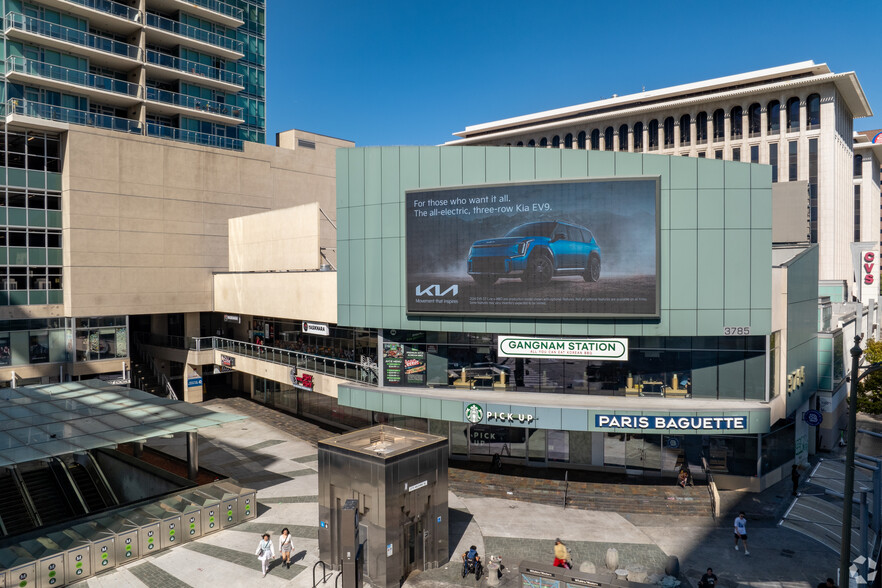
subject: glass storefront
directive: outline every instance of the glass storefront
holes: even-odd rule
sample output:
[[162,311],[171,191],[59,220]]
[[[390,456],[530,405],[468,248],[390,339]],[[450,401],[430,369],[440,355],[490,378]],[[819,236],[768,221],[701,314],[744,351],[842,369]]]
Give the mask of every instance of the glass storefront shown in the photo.
[[278,348],[359,363],[371,362],[376,363],[377,353],[377,329],[361,329],[346,327],[329,326],[329,336],[324,336],[302,332],[302,321],[288,321],[265,317],[254,317],[249,326],[249,338],[251,342]]
[[698,337],[633,337],[629,339],[629,362],[620,362],[541,358],[519,359],[497,356],[496,335],[482,334],[387,330],[382,333],[385,347],[397,344],[425,364],[424,385],[435,387],[451,386],[464,375],[471,388],[499,386],[504,378],[507,390],[518,391],[595,395],[721,399],[766,400],[766,336]]
[[128,357],[128,337],[127,316],[114,316],[83,318],[75,318],[76,348],[76,362],[107,359],[122,358]]

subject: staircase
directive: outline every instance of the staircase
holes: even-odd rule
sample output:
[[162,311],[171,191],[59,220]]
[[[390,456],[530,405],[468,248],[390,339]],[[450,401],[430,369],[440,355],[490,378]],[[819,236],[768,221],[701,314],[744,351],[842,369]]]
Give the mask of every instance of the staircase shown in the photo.
[[164,396],[162,385],[148,366],[144,364],[133,354],[130,358],[130,369],[132,386],[157,396]]
[[6,530],[6,536],[19,534],[32,529],[36,526],[29,515],[27,507],[13,476],[8,473],[0,477],[0,515]]
[[91,513],[110,506],[102,496],[99,488],[86,467],[78,463],[74,463],[68,470],[85,502],[89,512]]
[[449,471],[449,489],[456,494],[499,498],[559,506],[566,504],[566,508],[606,511],[625,513],[666,514],[688,516],[712,516],[713,509],[707,486],[681,488],[673,482],[655,485],[621,482],[568,481],[479,471],[451,467]]
[[69,504],[65,494],[65,490],[59,483],[51,469],[47,467],[42,467],[21,472],[25,487],[32,500],[43,525],[51,525],[72,518],[75,514]]

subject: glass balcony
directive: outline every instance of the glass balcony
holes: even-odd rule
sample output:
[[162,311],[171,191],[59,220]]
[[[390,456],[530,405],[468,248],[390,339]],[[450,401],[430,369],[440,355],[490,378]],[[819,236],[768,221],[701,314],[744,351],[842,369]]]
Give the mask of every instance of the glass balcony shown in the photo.
[[63,0],[66,2],[79,5],[84,7],[135,22],[140,22],[140,13],[138,10],[117,2],[110,0]]
[[152,87],[146,87],[146,99],[150,101],[168,104],[213,115],[229,117],[244,121],[243,112],[240,107],[178,93],[162,90]]
[[78,110],[20,99],[12,99],[6,102],[6,116],[19,115],[60,122],[114,130],[131,133],[140,134],[141,130],[138,121],[134,120]]
[[7,76],[16,72],[102,91],[128,95],[134,98],[141,98],[141,92],[138,85],[104,76],[97,75],[82,71],[75,70],[30,59],[15,56],[7,58],[6,65]]
[[200,63],[186,60],[152,50],[146,50],[147,62],[164,67],[195,75],[213,80],[238,86],[244,88],[244,77],[240,74],[205,65]]
[[183,0],[187,2],[235,19],[240,21],[244,21],[243,10],[217,0]]
[[157,137],[206,146],[239,151],[243,150],[243,140],[236,139],[170,127],[154,123],[147,123],[147,135]]
[[243,54],[243,43],[234,39],[205,30],[165,18],[155,14],[148,13],[146,17],[146,23],[148,27],[152,27],[164,31],[177,35],[182,36],[240,54]]
[[52,23],[18,13],[9,12],[5,17],[5,29],[8,35],[11,30],[18,30],[67,43],[74,44],[94,50],[135,60],[139,59],[139,47],[120,42],[113,39]]

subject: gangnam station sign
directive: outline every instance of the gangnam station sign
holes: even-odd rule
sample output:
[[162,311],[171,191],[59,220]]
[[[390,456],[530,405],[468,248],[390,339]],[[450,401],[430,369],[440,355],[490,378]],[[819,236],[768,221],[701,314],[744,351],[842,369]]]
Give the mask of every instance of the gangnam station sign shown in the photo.
[[582,339],[542,338],[507,336],[499,335],[498,340],[498,353],[501,357],[524,358],[552,358],[606,360],[611,361],[628,361],[628,338]]

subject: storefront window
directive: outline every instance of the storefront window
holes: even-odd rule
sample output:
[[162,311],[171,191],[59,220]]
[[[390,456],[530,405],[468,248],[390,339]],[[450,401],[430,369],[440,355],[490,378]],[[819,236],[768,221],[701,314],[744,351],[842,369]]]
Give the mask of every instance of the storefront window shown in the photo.
[[762,449],[761,456],[761,470],[762,476],[781,466],[789,461],[794,459],[794,446],[795,426],[793,422],[782,423],[777,427],[773,427],[773,432],[761,436]]
[[329,325],[329,335],[326,336],[303,332],[303,323],[299,321],[286,321],[268,317],[255,316],[248,325],[248,337],[251,342],[292,351],[364,364],[369,363],[375,364],[377,360],[377,331],[373,329],[359,329]]
[[128,333],[126,316],[108,316],[102,317],[77,318],[75,322],[76,326],[76,361],[90,361],[119,358],[124,358],[128,356]]

